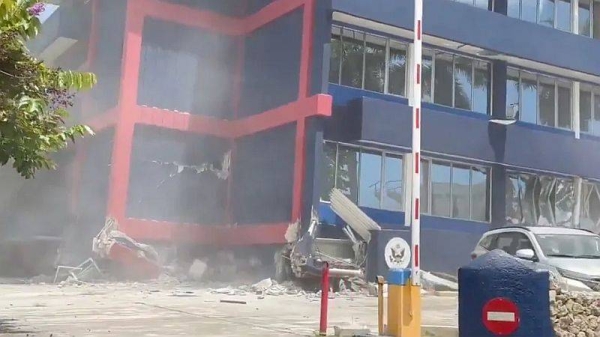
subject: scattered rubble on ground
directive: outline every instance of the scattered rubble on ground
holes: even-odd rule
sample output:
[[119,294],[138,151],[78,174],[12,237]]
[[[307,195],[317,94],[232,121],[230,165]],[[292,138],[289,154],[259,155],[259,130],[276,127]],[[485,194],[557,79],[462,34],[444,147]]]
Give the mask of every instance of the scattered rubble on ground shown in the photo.
[[600,337],[600,295],[596,293],[584,292],[565,292],[558,289],[550,291],[551,311],[551,317],[555,332],[557,337]]

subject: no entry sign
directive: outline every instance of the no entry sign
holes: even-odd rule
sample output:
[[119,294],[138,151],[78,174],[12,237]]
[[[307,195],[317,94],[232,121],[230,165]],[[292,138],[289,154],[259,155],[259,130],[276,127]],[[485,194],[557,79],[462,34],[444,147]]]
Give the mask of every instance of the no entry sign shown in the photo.
[[515,303],[508,299],[504,298],[494,298],[485,304],[482,311],[482,319],[485,327],[494,334],[500,336],[507,336],[515,332],[519,328],[520,320],[519,310]]

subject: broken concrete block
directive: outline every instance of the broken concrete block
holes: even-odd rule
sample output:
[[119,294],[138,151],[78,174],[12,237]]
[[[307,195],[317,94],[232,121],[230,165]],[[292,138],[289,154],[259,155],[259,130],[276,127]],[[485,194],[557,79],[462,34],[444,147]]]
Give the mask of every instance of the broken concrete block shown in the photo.
[[196,259],[192,264],[189,269],[188,271],[188,275],[192,280],[199,281],[201,280],[207,269],[207,264],[204,262],[200,260]]
[[269,278],[268,278],[254,284],[252,287],[253,291],[259,292],[263,292],[272,287],[273,285],[273,281]]

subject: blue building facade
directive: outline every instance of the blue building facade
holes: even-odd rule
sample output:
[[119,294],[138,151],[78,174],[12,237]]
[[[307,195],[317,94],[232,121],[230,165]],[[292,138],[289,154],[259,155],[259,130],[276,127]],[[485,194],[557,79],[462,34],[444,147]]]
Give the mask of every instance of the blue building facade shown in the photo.
[[[344,223],[329,209],[328,192],[336,186],[384,228],[409,230],[405,215],[411,135],[411,64],[413,0],[113,0],[93,0],[83,3],[63,2],[45,23],[43,33],[32,49],[48,62],[63,68],[90,70],[97,74],[100,82],[74,109],[73,116],[96,129],[97,136],[88,140],[61,164],[67,181],[65,213],[84,224],[96,224],[84,235],[91,238],[99,231],[106,215],[116,216],[124,232],[141,241],[225,246],[282,246],[288,225],[298,220],[308,225],[312,208],[317,208],[323,221],[335,227]],[[470,253],[483,231],[510,223],[579,227],[600,231],[600,61],[600,3],[593,0],[424,0],[422,233],[423,269],[453,273],[470,259]],[[226,158],[230,175],[221,176],[198,169]],[[498,125],[493,119],[517,118],[513,125]],[[11,220],[32,222],[14,210]],[[47,215],[39,211],[40,224]]]
[[[600,53],[600,2],[578,0],[424,0],[423,113],[422,146],[423,154],[422,201],[422,249],[438,251],[423,262],[423,269],[451,272],[466,261],[483,231],[507,224],[545,225],[589,228],[597,232],[600,213],[599,185],[600,177],[600,64],[596,58]],[[328,92],[333,98],[333,116],[325,125],[321,205],[321,216],[329,223],[341,222],[330,210],[327,200],[328,190],[336,186],[385,228],[405,228],[406,164],[411,144],[411,108],[408,103],[411,86],[410,66],[413,18],[413,1],[373,0],[332,0],[331,41],[327,50],[330,61]],[[493,120],[517,118],[513,125],[499,125]]]

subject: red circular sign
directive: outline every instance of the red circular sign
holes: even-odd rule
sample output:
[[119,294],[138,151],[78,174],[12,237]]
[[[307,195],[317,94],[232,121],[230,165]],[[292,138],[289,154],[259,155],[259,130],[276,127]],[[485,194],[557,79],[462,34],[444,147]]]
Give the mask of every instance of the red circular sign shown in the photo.
[[482,311],[482,319],[485,327],[491,332],[499,336],[506,336],[515,332],[520,327],[520,319],[519,310],[515,303],[506,298],[494,298],[485,304]]

